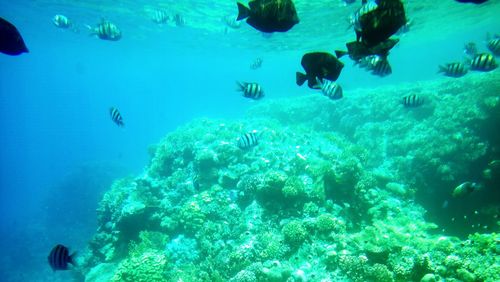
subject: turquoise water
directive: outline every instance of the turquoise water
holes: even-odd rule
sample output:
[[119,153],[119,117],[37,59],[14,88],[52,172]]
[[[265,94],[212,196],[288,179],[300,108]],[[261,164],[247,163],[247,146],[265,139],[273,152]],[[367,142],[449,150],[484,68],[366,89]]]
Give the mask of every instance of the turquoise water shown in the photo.
[[[333,1],[295,1],[301,22],[288,32],[265,36],[243,22],[240,29],[227,28],[222,18],[237,13],[234,1],[1,1],[0,16],[15,24],[31,52],[15,57],[0,55],[0,137],[0,157],[1,281],[84,281],[181,281],[245,281],[242,275],[262,281],[388,281],[418,281],[426,274],[434,274],[447,281],[493,281],[500,279],[498,221],[500,194],[495,160],[500,160],[498,130],[500,89],[498,72],[469,72],[465,77],[453,79],[437,74],[438,65],[464,60],[463,45],[473,40],[481,52],[486,52],[486,36],[500,33],[500,2],[493,0],[481,5],[463,4],[452,1],[403,1],[413,25],[389,55],[393,73],[381,79],[355,66],[348,57],[341,59],[346,64],[337,82],[344,88],[344,99],[332,102],[318,92],[295,84],[295,71],[303,71],[299,61],[305,52],[344,49],[345,42],[354,40],[354,33],[348,29],[348,17],[360,4],[347,5]],[[53,273],[46,261],[48,252],[59,242],[79,252],[77,269]],[[120,26],[124,37],[117,42],[105,41],[90,35],[86,25],[95,26],[104,18]],[[258,102],[243,98],[236,90],[235,81],[259,81],[267,95]],[[180,28],[171,22],[159,26],[150,19],[156,9],[184,16],[186,24]],[[258,146],[242,151],[234,144],[240,135],[255,130],[262,132]],[[160,274],[125,274],[138,261],[159,261]],[[453,188],[466,181],[480,182],[483,188],[463,198],[452,198]],[[426,98],[426,103],[419,109],[405,109],[399,104],[401,97],[414,93]],[[109,119],[109,107],[118,107],[126,125],[121,129]],[[73,21],[70,29],[56,28],[51,19],[61,13]],[[256,71],[249,67],[259,56],[264,62]],[[255,187],[245,183],[256,177]],[[484,176],[488,168],[493,177]],[[297,232],[287,236],[289,228]]]

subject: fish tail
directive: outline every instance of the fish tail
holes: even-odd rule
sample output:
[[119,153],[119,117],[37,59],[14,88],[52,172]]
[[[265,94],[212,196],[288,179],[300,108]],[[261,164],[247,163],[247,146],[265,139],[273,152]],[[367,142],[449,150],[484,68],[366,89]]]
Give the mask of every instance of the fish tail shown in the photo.
[[335,53],[337,58],[341,58],[341,57],[346,55],[347,54],[349,53],[347,51],[335,50]]
[[307,76],[305,74],[298,72],[296,72],[296,82],[298,86],[302,86],[307,79]]
[[235,90],[240,91],[244,91],[245,87],[244,84],[240,83],[242,82],[236,81],[237,89]]
[[75,259],[77,255],[77,252],[76,251],[74,252],[69,256],[68,263],[70,263],[75,266],[76,266],[76,262]]
[[249,17],[250,13],[250,9],[246,7],[242,4],[238,2],[237,4],[238,10],[238,16],[236,20],[238,21],[246,18]]
[[439,64],[439,68],[437,73],[441,73],[446,72],[447,69],[446,66],[440,65]]

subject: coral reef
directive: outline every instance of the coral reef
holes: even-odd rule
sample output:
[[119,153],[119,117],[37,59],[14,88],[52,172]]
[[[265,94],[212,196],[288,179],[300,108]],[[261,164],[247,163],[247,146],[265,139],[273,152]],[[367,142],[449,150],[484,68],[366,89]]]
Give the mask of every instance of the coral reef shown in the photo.
[[[117,180],[103,197],[98,210],[98,228],[82,264],[82,270],[90,282],[102,271],[109,271],[111,281],[231,281],[237,282],[270,281],[442,281],[500,281],[499,222],[489,216],[491,224],[460,238],[448,233],[445,226],[434,223],[423,195],[433,193],[425,199],[449,200],[455,183],[477,177],[492,159],[488,156],[500,148],[497,137],[483,133],[494,124],[499,125],[498,105],[499,73],[493,72],[479,75],[469,75],[459,80],[443,80],[375,89],[360,90],[338,103],[319,96],[263,102],[252,108],[245,120],[198,119],[173,132],[151,149],[151,162],[141,176]],[[427,103],[420,108],[409,109],[397,104],[402,93],[415,93],[426,97]],[[239,149],[236,140],[241,134],[254,130],[259,131],[259,145],[245,150]],[[498,202],[476,212],[485,218],[498,210]],[[481,193],[492,193],[494,185],[486,181]]]

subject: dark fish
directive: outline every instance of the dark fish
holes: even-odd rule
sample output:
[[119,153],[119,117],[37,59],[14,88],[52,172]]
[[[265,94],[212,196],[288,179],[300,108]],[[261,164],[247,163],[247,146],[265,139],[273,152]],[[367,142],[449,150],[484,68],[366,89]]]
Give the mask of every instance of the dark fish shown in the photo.
[[110,113],[112,121],[116,123],[118,126],[123,127],[124,125],[123,119],[118,109],[114,107],[111,107],[110,109]]
[[410,95],[403,97],[402,102],[403,106],[409,108],[413,108],[421,106],[424,102],[424,99],[415,94],[411,94],[413,95]]
[[494,70],[497,66],[494,56],[490,54],[486,53],[482,53],[475,56],[470,63],[470,68],[471,70],[484,71],[489,71]]
[[500,38],[496,38],[489,40],[487,43],[487,48],[496,56],[500,56]]
[[465,75],[468,71],[468,70],[464,64],[457,62],[453,63],[449,63],[443,66],[439,66],[439,72],[451,77],[461,77]]
[[469,56],[472,57],[476,56],[477,52],[477,47],[475,43],[474,42],[470,42],[464,45],[464,53]]
[[4,19],[0,17],[0,52],[9,55],[18,55],[23,53],[27,53],[29,52],[26,46],[22,37],[16,27],[12,24]]
[[384,77],[391,74],[392,73],[392,69],[389,63],[387,58],[375,55],[371,55],[373,56],[368,56],[359,61],[361,67],[371,71],[372,74],[377,76]]
[[357,40],[363,42],[368,46],[374,46],[386,40],[395,33],[403,26],[407,23],[407,21],[404,6],[401,0],[378,0],[377,3],[378,4],[377,8],[359,17],[359,28],[356,29]]
[[60,270],[68,270],[68,264],[76,265],[75,264],[74,259],[76,255],[76,252],[69,256],[69,252],[68,248],[60,244],[57,244],[51,251],[48,257],[48,262],[51,267],[53,271]]
[[478,184],[473,182],[464,182],[456,187],[453,191],[452,194],[453,197],[461,197],[469,194],[480,189],[482,187]]
[[486,2],[489,0],[456,0],[457,2],[466,3],[481,4]]
[[254,131],[246,133],[241,136],[237,139],[237,146],[241,149],[248,149],[257,145],[258,145],[258,141],[259,137],[256,131],[254,129]]
[[335,82],[324,79],[323,80],[317,79],[317,82],[320,87],[323,94],[324,95],[329,98],[333,100],[337,100],[342,98],[343,96],[343,91],[340,85]]
[[375,10],[378,6],[378,5],[375,1],[371,0],[372,1],[364,1],[361,6],[354,14],[350,16],[349,20],[350,24],[349,28],[353,26],[355,30],[360,30],[360,26],[359,19],[364,15],[370,12]]
[[354,41],[346,43],[347,51],[342,51],[336,50],[335,53],[338,59],[347,54],[348,54],[351,59],[355,61],[358,61],[363,58],[372,55],[378,55],[384,57],[388,56],[389,52],[399,41],[399,39],[388,39],[374,46],[369,47],[362,42]]
[[95,28],[89,27],[92,31],[91,35],[97,35],[97,37],[103,40],[116,41],[120,40],[122,36],[122,34],[119,28],[114,24],[108,21],[103,19],[100,24],[98,24]]
[[296,74],[296,82],[299,86],[303,85],[306,80],[308,81],[308,87],[318,89],[317,83],[317,79],[326,79],[332,81],[336,81],[338,78],[344,66],[344,64],[338,60],[335,56],[329,53],[321,52],[313,52],[311,53],[307,53],[303,56],[301,60],[301,64],[307,74],[305,74],[298,72]]
[[174,17],[174,21],[176,25],[176,26],[180,27],[185,26],[186,23],[184,18],[179,14],[176,14]]
[[256,59],[255,59],[253,63],[250,66],[250,68],[255,70],[256,69],[260,68],[262,66],[263,60],[262,58],[258,58]]
[[237,82],[238,89],[236,90],[244,92],[243,93],[243,97],[250,98],[256,100],[260,99],[264,97],[264,92],[260,84],[256,83],[252,83],[242,82],[244,83]]
[[269,33],[272,32],[285,32],[291,29],[296,24],[300,22],[293,2],[290,0],[253,0],[249,2],[249,9],[240,3],[237,3],[238,9],[238,15],[237,20],[241,20],[247,18],[246,22],[251,26],[260,31]]

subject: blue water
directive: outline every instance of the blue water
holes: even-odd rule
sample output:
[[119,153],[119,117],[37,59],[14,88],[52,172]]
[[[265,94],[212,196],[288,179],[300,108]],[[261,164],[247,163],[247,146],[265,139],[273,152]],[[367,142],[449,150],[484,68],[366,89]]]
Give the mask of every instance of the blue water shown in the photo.
[[[266,99],[296,97],[311,94],[309,89],[295,86],[295,71],[301,70],[300,59],[305,50],[292,49],[280,52],[258,47],[238,48],[219,43],[220,34],[201,36],[201,31],[190,28],[156,28],[152,22],[140,23],[152,26],[133,35],[126,29],[137,24],[125,15],[113,14],[112,20],[123,24],[124,38],[117,42],[107,42],[88,35],[84,28],[76,32],[54,28],[50,18],[57,13],[65,13],[76,22],[96,24],[101,16],[97,12],[77,10],[69,5],[36,6],[30,1],[9,1],[1,0],[0,15],[15,24],[22,34],[31,53],[13,57],[0,54],[0,187],[0,250],[0,273],[16,273],[1,281],[47,281],[53,279],[46,261],[46,255],[55,242],[61,242],[75,249],[83,249],[95,231],[95,210],[101,195],[116,178],[140,173],[148,163],[148,148],[177,127],[197,117],[240,118],[254,102],[244,99],[235,90],[235,81],[258,81],[264,86]],[[343,85],[345,91],[389,84],[436,79],[437,64],[463,59],[462,46],[467,41],[482,42],[487,31],[498,31],[498,23],[486,23],[460,30],[441,39],[403,38],[391,54],[392,76],[381,79],[352,66],[352,61],[345,59],[346,66],[338,82]],[[111,122],[108,110],[112,106],[117,107],[123,115],[125,127],[121,129]],[[258,56],[265,58],[262,69],[255,71],[249,69],[250,63]],[[332,51],[343,46],[343,41],[334,41],[320,51]],[[266,44],[266,38],[255,36],[255,46]]]

